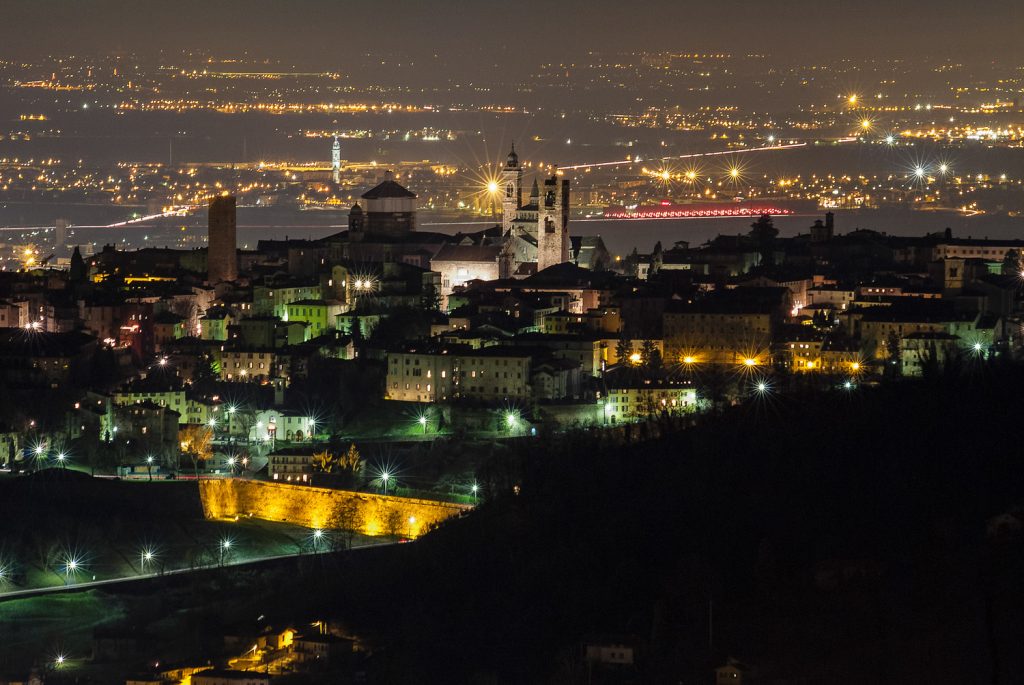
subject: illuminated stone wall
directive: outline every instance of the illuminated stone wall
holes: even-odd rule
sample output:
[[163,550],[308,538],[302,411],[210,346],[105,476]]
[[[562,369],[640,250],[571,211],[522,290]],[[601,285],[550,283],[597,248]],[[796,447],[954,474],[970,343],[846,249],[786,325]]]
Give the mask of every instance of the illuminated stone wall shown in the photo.
[[269,482],[234,479],[211,479],[198,482],[205,516],[213,519],[246,516],[272,521],[281,521],[312,528],[353,530],[369,535],[391,535],[413,538],[427,531],[430,527],[471,507],[452,503]]

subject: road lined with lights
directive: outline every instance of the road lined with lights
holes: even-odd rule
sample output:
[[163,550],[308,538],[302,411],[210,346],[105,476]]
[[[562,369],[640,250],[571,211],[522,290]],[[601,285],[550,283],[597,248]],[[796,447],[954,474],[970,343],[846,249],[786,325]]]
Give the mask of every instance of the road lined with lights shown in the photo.
[[143,573],[135,575],[56,586],[0,592],[0,601],[19,598],[25,598],[45,594],[75,591],[144,580],[154,579],[181,574],[213,570],[217,568],[248,565],[284,559],[297,558],[304,556],[322,555],[404,544],[398,541],[383,542],[358,545],[344,550],[325,550],[302,554],[289,553],[239,561],[227,561],[214,566],[174,569],[161,572]]
[[[634,158],[615,161],[572,165],[558,167],[562,171],[606,167],[610,166],[631,165],[649,161],[668,161],[672,160],[734,155],[757,152],[782,150],[807,147],[807,142],[771,145],[763,147],[700,153],[693,153],[657,158],[653,160],[645,160],[638,156]],[[835,142],[847,142],[852,139],[840,139]]]

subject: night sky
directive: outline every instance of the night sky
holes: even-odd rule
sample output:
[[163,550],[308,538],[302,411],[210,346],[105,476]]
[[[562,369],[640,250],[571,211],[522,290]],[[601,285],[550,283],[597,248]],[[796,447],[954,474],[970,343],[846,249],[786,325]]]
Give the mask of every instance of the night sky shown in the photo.
[[331,64],[351,53],[374,49],[477,59],[476,51],[487,51],[507,60],[536,64],[537,58],[567,57],[589,50],[703,50],[770,54],[789,57],[844,55],[870,56],[923,55],[969,61],[997,58],[1016,61],[1024,54],[1020,35],[1024,25],[1024,4],[1017,0],[990,0],[981,4],[954,0],[863,0],[856,2],[833,0],[788,0],[784,2],[653,0],[642,2],[591,0],[480,2],[461,0],[354,2],[347,0],[186,0],[164,2],[116,0],[3,0],[0,4],[0,55],[13,56],[49,52],[200,48],[216,52],[239,51]]

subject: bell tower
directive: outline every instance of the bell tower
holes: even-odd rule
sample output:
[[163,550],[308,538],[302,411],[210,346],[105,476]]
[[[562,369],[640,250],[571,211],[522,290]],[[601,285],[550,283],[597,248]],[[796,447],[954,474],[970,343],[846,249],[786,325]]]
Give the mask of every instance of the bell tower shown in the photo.
[[335,134],[332,150],[332,179],[335,184],[340,183],[341,159],[341,150],[339,137]]
[[570,242],[568,229],[570,198],[570,180],[560,178],[556,169],[552,176],[544,181],[544,192],[539,204],[537,245],[538,244],[537,270],[540,271],[551,266],[569,261],[569,246]]
[[505,165],[500,174],[502,201],[502,222],[503,234],[508,234],[517,211],[522,205],[522,192],[523,170],[519,163],[519,159],[513,144]]

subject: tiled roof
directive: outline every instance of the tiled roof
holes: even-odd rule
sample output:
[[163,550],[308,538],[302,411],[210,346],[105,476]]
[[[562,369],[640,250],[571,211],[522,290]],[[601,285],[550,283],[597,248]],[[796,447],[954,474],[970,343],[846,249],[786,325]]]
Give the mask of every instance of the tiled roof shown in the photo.
[[416,198],[416,195],[393,180],[388,179],[366,192],[360,196],[364,199],[399,198]]

